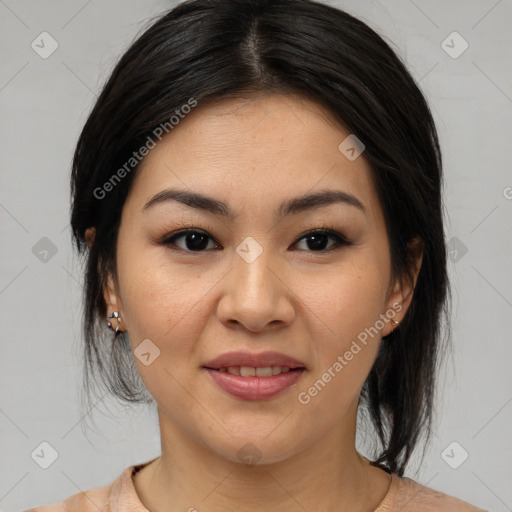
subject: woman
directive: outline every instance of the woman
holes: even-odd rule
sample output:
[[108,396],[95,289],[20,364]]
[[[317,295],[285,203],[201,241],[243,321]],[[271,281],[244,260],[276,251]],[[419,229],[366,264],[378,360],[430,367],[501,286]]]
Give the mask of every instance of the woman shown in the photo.
[[[125,469],[113,483],[31,511],[97,511],[242,510],[476,511],[480,509],[404,477],[405,468],[420,441],[428,442],[433,416],[435,370],[443,351],[441,323],[449,295],[442,213],[442,164],[435,125],[424,97],[398,57],[370,27],[340,10],[308,0],[189,0],[159,19],[129,48],[115,68],[86,123],[76,149],[71,180],[73,237],[79,252],[86,256],[84,331],[88,390],[97,375],[111,393],[125,401],[157,403],[162,456]],[[360,455],[355,446],[358,413],[366,413],[375,428],[362,434],[379,442],[374,461]]]

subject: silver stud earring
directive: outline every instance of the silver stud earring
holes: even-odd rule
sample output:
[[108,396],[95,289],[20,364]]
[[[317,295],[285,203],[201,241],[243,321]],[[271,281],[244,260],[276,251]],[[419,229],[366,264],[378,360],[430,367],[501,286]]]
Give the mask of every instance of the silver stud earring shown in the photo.
[[[122,320],[120,316],[119,317],[119,312],[115,311],[112,313],[107,315],[107,322],[106,320],[107,325],[110,329],[115,330],[115,331],[116,335],[119,331],[120,333],[119,324],[120,324]],[[113,319],[114,317],[117,321],[117,324],[115,328],[112,325],[112,324],[109,319]]]

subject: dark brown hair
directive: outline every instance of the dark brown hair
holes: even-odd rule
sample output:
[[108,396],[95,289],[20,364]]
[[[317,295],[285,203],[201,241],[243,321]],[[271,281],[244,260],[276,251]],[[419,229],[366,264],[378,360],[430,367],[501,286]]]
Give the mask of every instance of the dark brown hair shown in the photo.
[[[101,384],[122,400],[134,403],[151,401],[137,373],[126,335],[121,334],[114,344],[104,322],[107,311],[102,292],[107,272],[116,273],[116,242],[122,208],[137,170],[137,165],[102,199],[95,194],[147,139],[157,127],[193,98],[199,104],[240,94],[263,93],[298,93],[326,107],[335,118],[365,144],[364,157],[369,161],[385,217],[390,245],[393,275],[411,279],[413,255],[407,244],[415,237],[422,239],[423,259],[410,307],[402,322],[383,343],[359,397],[375,428],[382,448],[376,460],[401,476],[422,434],[430,438],[436,377],[443,331],[442,314],[448,312],[449,286],[446,268],[446,253],[443,223],[441,154],[434,121],[424,96],[398,56],[373,29],[344,11],[309,0],[187,0],[159,18],[134,42],[119,60],[87,119],[75,151],[71,178],[73,242],[86,263],[84,294],[85,389],[90,393],[92,383]],[[85,229],[96,227],[95,242],[88,251],[85,241]]]

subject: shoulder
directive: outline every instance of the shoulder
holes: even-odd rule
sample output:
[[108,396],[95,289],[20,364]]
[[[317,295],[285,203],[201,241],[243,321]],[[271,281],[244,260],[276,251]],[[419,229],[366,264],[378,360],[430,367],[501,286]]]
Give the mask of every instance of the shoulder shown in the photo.
[[111,512],[110,507],[110,503],[111,489],[114,484],[110,484],[105,486],[77,493],[58,503],[49,504],[40,506],[23,511],[24,512]]
[[135,489],[132,478],[133,473],[136,472],[157,459],[153,459],[147,462],[125,468],[119,476],[111,483],[105,486],[74,494],[61,502],[37,507],[22,511],[24,512],[116,512],[128,510],[131,512],[148,512],[140,501]]
[[401,478],[397,477],[398,483],[398,490],[395,504],[392,510],[400,510],[404,512],[412,511],[419,512],[488,512],[483,509],[457,498],[425,486],[407,477]]

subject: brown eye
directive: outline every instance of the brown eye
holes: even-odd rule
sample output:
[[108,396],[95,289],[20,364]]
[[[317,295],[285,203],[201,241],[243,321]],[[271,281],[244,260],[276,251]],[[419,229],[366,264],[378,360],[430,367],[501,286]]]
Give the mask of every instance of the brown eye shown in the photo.
[[[308,247],[306,250],[310,250],[314,252],[328,252],[339,248],[342,246],[354,245],[346,239],[341,233],[328,229],[319,229],[317,230],[309,231],[301,237],[298,241],[310,239],[306,243]],[[325,247],[329,238],[333,239],[335,242],[328,248]]]
[[[202,231],[189,229],[176,233],[171,236],[164,239],[161,243],[174,250],[181,250],[189,252],[201,252],[207,249],[209,239],[213,240],[211,236]],[[177,245],[175,241],[183,239],[182,246]]]
[[[195,229],[186,229],[168,236],[161,241],[161,244],[173,250],[189,252],[203,252],[209,249],[220,247],[207,232]],[[309,231],[299,238],[295,245],[303,240],[307,240],[305,249],[300,249],[313,252],[329,252],[337,249],[343,246],[349,246],[354,244],[349,241],[340,233],[334,230],[322,228]],[[326,247],[329,243],[329,239],[334,240],[330,247]],[[214,243],[214,247],[207,247],[210,241]],[[178,240],[184,240],[178,244]]]

